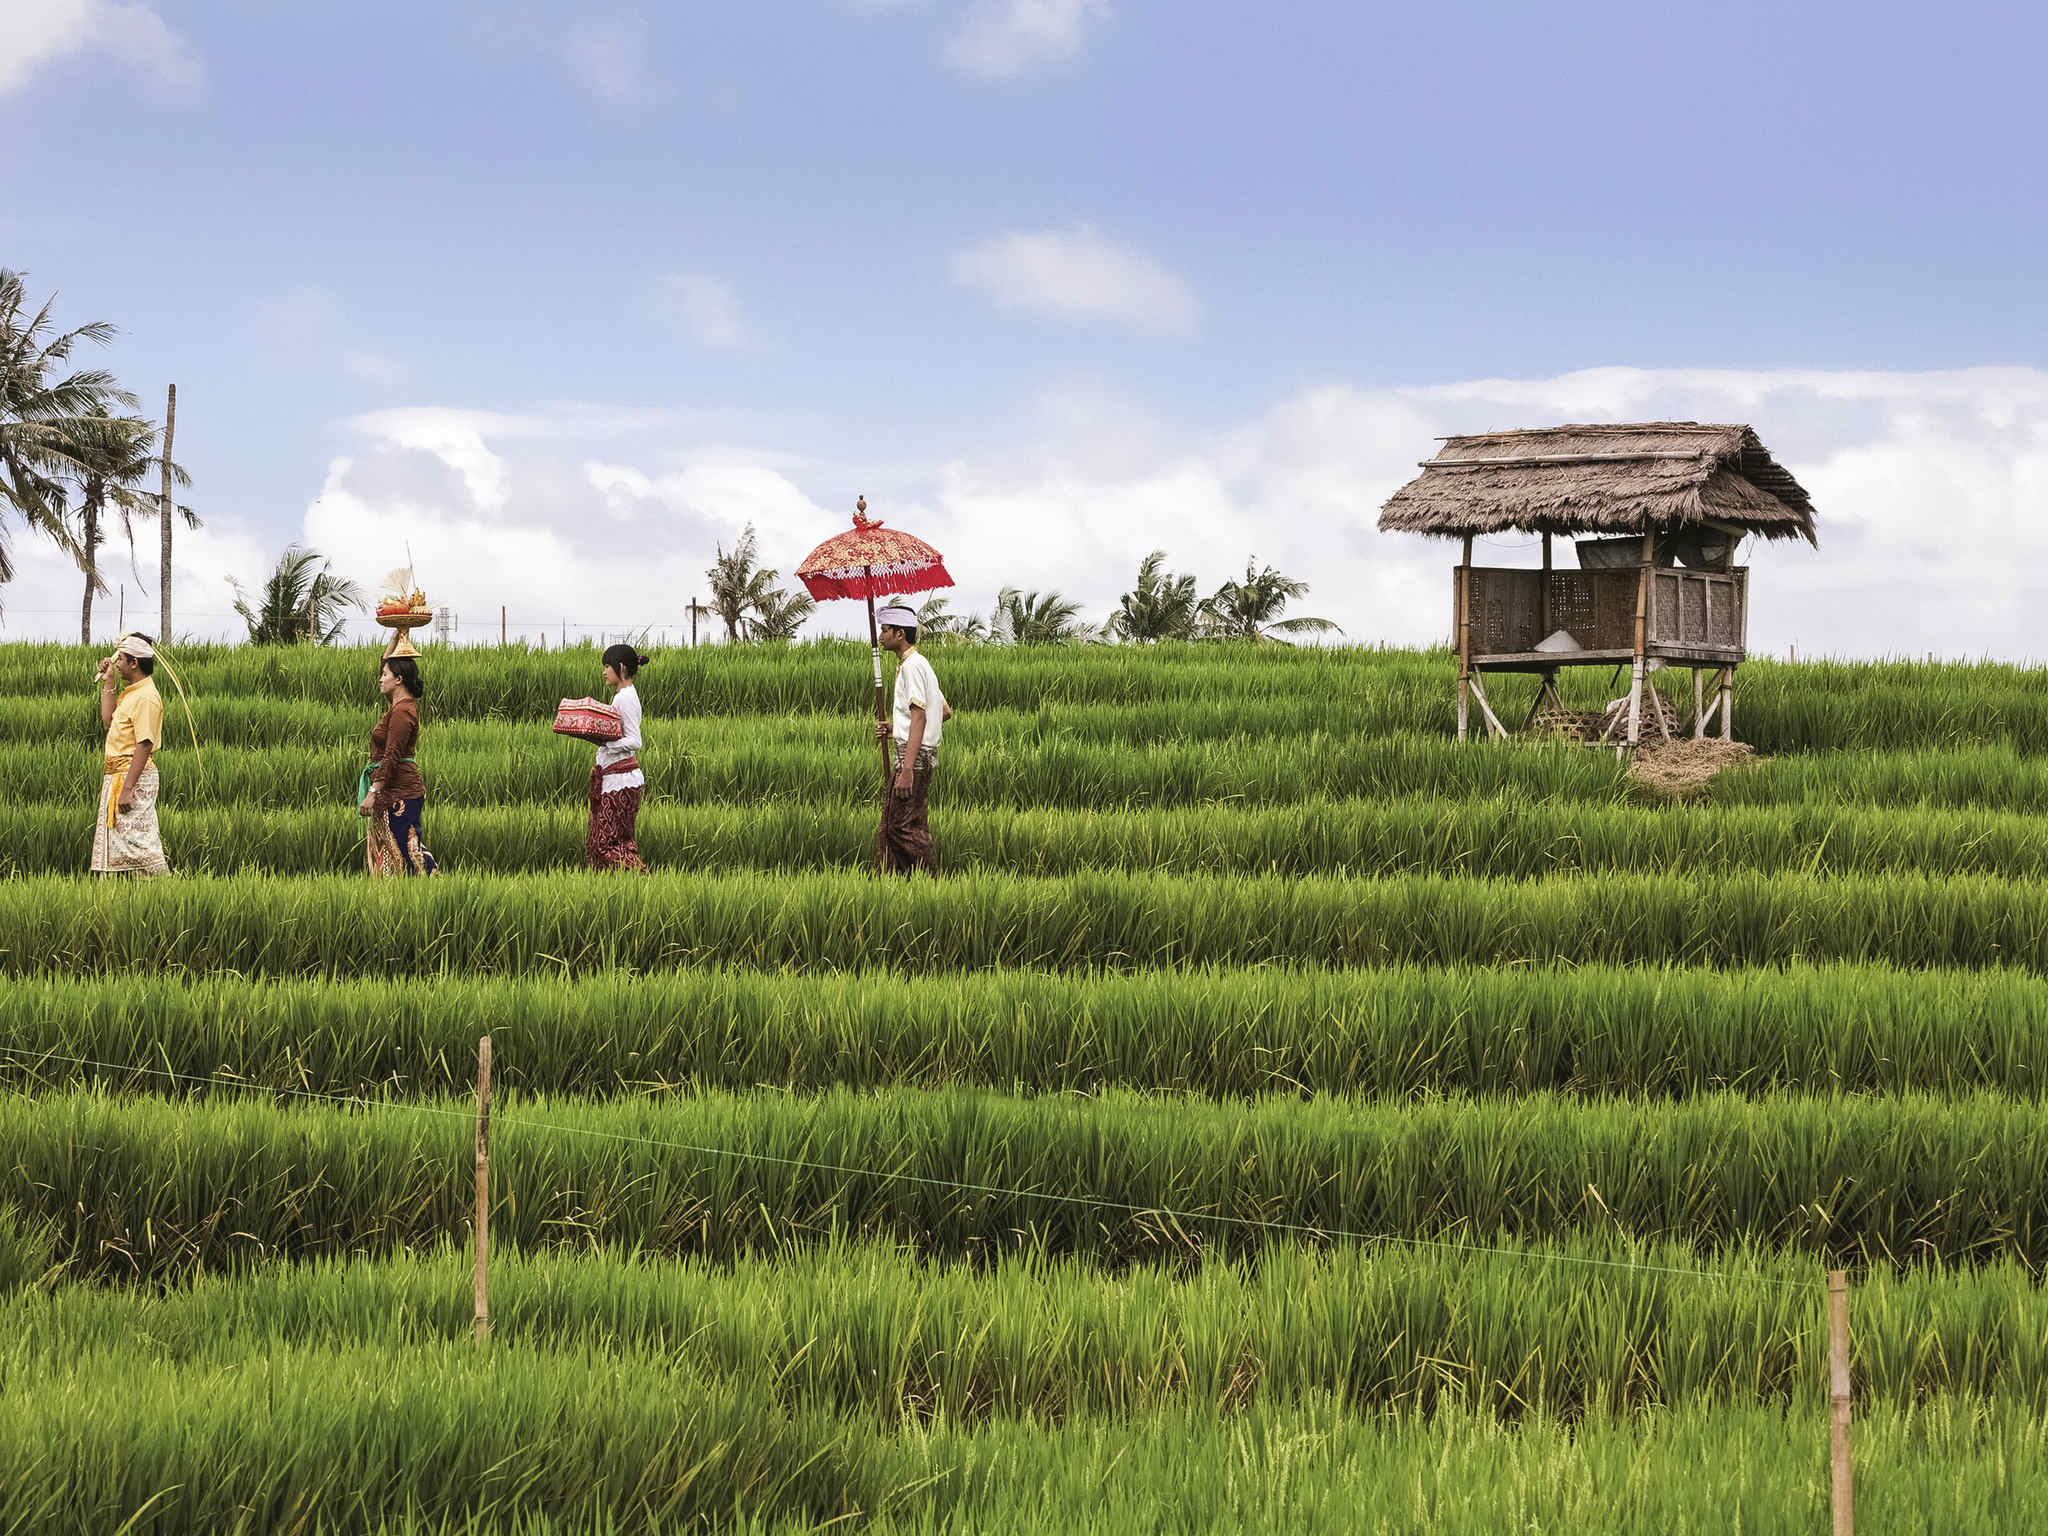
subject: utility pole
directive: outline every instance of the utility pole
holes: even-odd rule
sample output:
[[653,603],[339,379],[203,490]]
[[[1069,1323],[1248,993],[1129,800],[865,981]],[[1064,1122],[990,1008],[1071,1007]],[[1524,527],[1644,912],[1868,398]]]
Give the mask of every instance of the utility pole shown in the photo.
[[174,382],[168,388],[162,452],[160,556],[160,622],[158,642],[168,645],[172,640],[172,563],[174,508],[172,493],[173,442],[175,423],[176,389]]

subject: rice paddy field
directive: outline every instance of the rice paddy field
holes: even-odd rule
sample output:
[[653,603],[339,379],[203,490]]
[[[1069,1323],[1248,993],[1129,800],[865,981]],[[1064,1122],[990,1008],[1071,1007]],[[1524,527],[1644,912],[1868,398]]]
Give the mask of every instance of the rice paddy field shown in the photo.
[[[864,648],[827,644],[665,652],[645,671],[648,876],[596,877],[580,869],[589,749],[547,731],[556,699],[599,691],[595,652],[430,651],[420,763],[439,878],[377,885],[364,878],[353,788],[376,708],[373,652],[194,648],[182,656],[200,747],[172,697],[161,814],[173,880],[95,885],[85,873],[100,751],[91,653],[72,646],[0,651],[0,1532],[1408,1532],[1815,1532],[1829,1520],[1825,1272],[1850,1271],[1859,1531],[1977,1536],[2048,1528],[2048,677],[1997,664],[1747,664],[1737,730],[1763,756],[1686,804],[1652,799],[1604,752],[1550,743],[1456,744],[1445,653],[1192,647],[933,651],[956,713],[932,803],[946,879],[887,883],[868,875],[878,791]],[[478,1036],[495,1051],[490,1343],[472,1341],[473,1100]]]

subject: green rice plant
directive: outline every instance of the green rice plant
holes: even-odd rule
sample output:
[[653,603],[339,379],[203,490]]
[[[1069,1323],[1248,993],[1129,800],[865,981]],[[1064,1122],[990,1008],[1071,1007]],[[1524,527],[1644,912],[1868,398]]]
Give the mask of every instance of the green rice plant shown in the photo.
[[[1335,1404],[1183,1407],[1126,1421],[940,1423],[882,1439],[862,1427],[807,1417],[794,1422],[706,1395],[658,1361],[538,1356],[506,1350],[481,1360],[449,1348],[426,1358],[301,1352],[239,1374],[106,1368],[36,1413],[17,1407],[8,1417],[41,1438],[13,1435],[0,1520],[60,1536],[118,1528],[169,1535],[285,1529],[356,1536],[556,1536],[718,1528],[753,1536],[850,1529],[890,1536],[1124,1536],[1133,1531],[1219,1532],[1247,1536],[1331,1529],[1377,1536],[1495,1536],[1502,1531],[1596,1530],[1622,1536],[1700,1536],[1734,1529],[1757,1536],[1805,1536],[1828,1522],[1827,1430],[1819,1416],[1790,1419],[1778,1408],[1689,1406],[1645,1418],[1529,1416],[1519,1422],[1458,1411],[1355,1418]],[[1856,1424],[1859,1529],[2010,1536],[2048,1520],[2048,1486],[2030,1471],[2048,1451],[2043,1422],[2014,1409],[1953,1402],[1873,1410]]]
[[[1811,809],[1667,810],[1485,799],[1423,800],[1312,802],[1255,809],[1221,805],[1137,811],[939,808],[938,843],[947,869],[1068,877],[1107,872],[1382,877],[1425,874],[1525,880],[1572,874],[1665,873],[1978,876],[2037,881],[2048,877],[2048,822],[2036,817],[1922,810]],[[639,825],[638,846],[654,865],[704,873],[755,870],[789,873],[859,869],[873,859],[875,808],[771,802],[647,806]],[[350,805],[319,809],[162,810],[161,825],[174,866],[187,872],[309,874],[360,867],[365,826]],[[424,831],[442,866],[505,875],[583,867],[588,801],[428,811]],[[77,872],[89,859],[91,827],[76,807],[12,806],[0,811],[0,872],[26,875]]]
[[[1755,1244],[1840,1262],[2048,1263],[2048,1113],[2001,1099],[1698,1098],[1671,1105],[1548,1097],[1395,1105],[1332,1097],[1218,1105],[1108,1091],[1088,1099],[1027,1100],[957,1089],[790,1097],[777,1092],[602,1104],[509,1097],[495,1123],[493,1233],[523,1248],[600,1248],[725,1257],[796,1250],[833,1239],[899,1241],[929,1255],[1086,1254],[1107,1265],[1252,1249],[1273,1236],[1540,1242],[1588,1234],[1684,1244],[1702,1253]],[[472,1111],[462,1101],[302,1108],[61,1094],[0,1098],[0,1199],[57,1226],[55,1257],[72,1274],[153,1280],[280,1259],[381,1254],[460,1235],[472,1205]]]
[[[1021,731],[977,743],[946,759],[939,790],[948,801],[985,806],[1090,808],[1289,803],[1340,796],[1441,794],[1620,800],[1623,783],[1611,757],[1553,745],[1512,752],[1477,752],[1412,736],[1334,740],[1308,736],[1281,748],[1236,739],[1093,744]],[[650,804],[799,801],[807,805],[875,805],[880,789],[871,732],[801,730],[777,721],[750,721],[727,729],[701,721],[649,727]],[[465,723],[436,732],[420,763],[433,804],[481,808],[495,804],[575,801],[587,794],[592,761],[589,747],[541,732]],[[186,809],[352,808],[363,748],[327,742],[316,748],[171,750],[163,760],[166,805]],[[73,808],[94,803],[102,770],[99,746],[0,746],[0,765],[21,804]]]
[[[966,647],[931,650],[949,693],[980,708],[1036,709],[1052,705],[1166,703],[1192,696],[1257,700],[1330,693],[1373,694],[1406,713],[1429,693],[1436,713],[1449,719],[1448,654],[1360,648],[1257,649],[1212,645],[1169,645],[1135,649],[1099,647],[1063,649]],[[869,647],[851,640],[822,640],[790,645],[665,649],[637,681],[650,710],[715,715],[862,712],[870,683]],[[431,700],[445,697],[465,716],[550,717],[559,698],[591,694],[603,687],[598,649],[592,645],[545,653],[518,647],[432,648],[421,661]],[[179,671],[191,693],[211,697],[265,697],[355,707],[374,702],[380,647],[293,648],[193,647],[179,653]],[[42,699],[77,694],[90,704],[97,651],[78,647],[8,646],[0,649],[0,694]]]
[[1288,1091],[1386,1097],[1554,1092],[1687,1097],[1713,1092],[1998,1093],[2036,1102],[2048,1094],[2048,981],[2012,972],[1901,971],[1887,967],[1444,969],[1401,966],[1380,970],[1211,969],[1108,974],[1008,971],[929,974],[908,985],[891,972],[611,972],[579,979],[477,977],[302,979],[23,976],[0,993],[0,1086],[23,1090],[93,1083],[141,1094],[204,1094],[204,1078],[279,1091],[306,1089],[401,1099],[460,1094],[473,1079],[476,1038],[495,1037],[498,1081],[523,1092],[564,1098],[777,1085],[793,1092],[976,1084],[1034,1094],[1125,1086],[1235,1099]]
[[656,874],[624,881],[572,873],[371,883],[362,877],[187,878],[135,883],[50,878],[0,880],[0,974],[302,975],[577,974],[597,969],[709,966],[820,971],[886,964],[906,975],[989,968],[1122,971],[1208,965],[1327,966],[1573,964],[1768,966],[1835,961],[1916,967],[2048,969],[2048,889],[2039,882],[1909,875],[1832,878],[1802,875],[1590,875],[1512,882],[1462,878],[1190,877],[1107,873],[1047,879],[970,872],[944,881],[883,881],[866,874]]
[[[1398,1414],[1358,1422],[1331,1405],[1302,1409],[1184,1410],[1121,1425],[1082,1420],[1054,1428],[1014,1425],[907,1438],[901,1448],[917,1456],[904,1471],[935,1476],[928,1510],[906,1511],[870,1527],[884,1536],[970,1531],[987,1536],[1059,1531],[1108,1536],[1143,1530],[1271,1536],[1308,1531],[1341,1531],[1368,1536],[1498,1536],[1504,1532],[1598,1531],[1609,1536],[1809,1536],[1829,1521],[1827,1430],[1818,1417],[1791,1419],[1775,1409],[1681,1409],[1646,1420],[1530,1418],[1511,1424],[1492,1416]],[[1857,1422],[1857,1530],[1893,1536],[1939,1531],[1948,1536],[2017,1536],[2048,1523],[2048,1482],[2031,1472],[2048,1452],[2048,1425],[2017,1411],[1935,1403],[1924,1410],[1879,1409]]]
[[[934,652],[949,694],[974,709],[1065,710],[1078,705],[1175,706],[1181,701],[1358,700],[1363,729],[1446,734],[1452,727],[1453,662],[1447,652],[1344,647],[1256,648],[1208,644],[1149,647],[1018,648],[960,647]],[[2004,746],[2030,755],[2048,751],[2048,721],[2038,709],[2040,669],[1999,663],[1875,662],[1778,663],[1759,659],[1743,664],[1737,679],[1737,734],[1769,754],[1855,748]],[[793,646],[710,647],[665,651],[642,676],[641,690],[653,715],[860,714],[868,679],[866,647],[836,639]],[[590,694],[600,686],[596,648],[546,653],[495,647],[440,649],[429,655],[430,699],[450,717],[542,720],[560,697]],[[360,711],[372,700],[378,649],[365,646],[316,650],[196,646],[183,659],[189,687],[208,700],[257,699]],[[0,646],[0,693],[33,710],[0,709],[0,739],[35,739],[15,734],[24,726],[48,731],[50,701],[75,692],[88,715],[94,651],[78,647]],[[1621,690],[1605,669],[1568,669],[1564,679],[1568,703],[1598,705]],[[1501,679],[1496,704],[1509,715],[1521,711],[1531,683]]]
[[[498,1347],[543,1353],[601,1349],[664,1363],[702,1381],[743,1386],[767,1377],[779,1402],[899,1428],[907,1421],[1141,1415],[1181,1405],[1338,1402],[1349,1412],[1642,1413],[1689,1403],[1780,1403],[1819,1422],[1828,1398],[1824,1271],[1798,1257],[1737,1251],[1704,1265],[1684,1249],[1596,1240],[1496,1252],[1343,1245],[1321,1253],[1286,1244],[1259,1248],[1244,1264],[1208,1259],[1188,1268],[1137,1267],[1112,1276],[1076,1260],[936,1264],[884,1245],[839,1246],[724,1263],[495,1248],[490,1269],[491,1334]],[[472,1333],[471,1255],[453,1245],[378,1261],[313,1261],[168,1288],[57,1286],[0,1299],[0,1361],[18,1386],[69,1378],[81,1358],[122,1358],[130,1368],[219,1366],[309,1348],[413,1350],[466,1341]],[[1964,1395],[2048,1412],[2048,1330],[2033,1277],[2011,1263],[1971,1270],[1874,1271],[1853,1287],[1853,1370],[1860,1411]]]
[[0,1397],[0,1527],[41,1533],[158,1532],[381,1531],[418,1520],[490,1519],[516,1509],[526,1518],[581,1525],[602,1517],[641,1529],[710,1529],[741,1509],[758,1519],[796,1519],[809,1526],[887,1508],[891,1491],[873,1436],[819,1414],[790,1416],[759,1389],[717,1389],[644,1360],[626,1362],[599,1351],[534,1354],[510,1349],[481,1354],[467,1343],[391,1351],[313,1348],[280,1352],[223,1369],[143,1370],[119,1354],[77,1360],[67,1389]]

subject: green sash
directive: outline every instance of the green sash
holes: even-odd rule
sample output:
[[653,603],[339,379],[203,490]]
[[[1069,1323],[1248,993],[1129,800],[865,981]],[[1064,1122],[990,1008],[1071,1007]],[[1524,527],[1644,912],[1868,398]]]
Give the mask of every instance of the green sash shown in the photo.
[[[374,771],[381,765],[381,760],[375,760],[367,764],[361,771],[358,782],[356,802],[359,806],[362,800],[370,791]],[[394,761],[406,763],[415,763],[416,758],[408,756]]]

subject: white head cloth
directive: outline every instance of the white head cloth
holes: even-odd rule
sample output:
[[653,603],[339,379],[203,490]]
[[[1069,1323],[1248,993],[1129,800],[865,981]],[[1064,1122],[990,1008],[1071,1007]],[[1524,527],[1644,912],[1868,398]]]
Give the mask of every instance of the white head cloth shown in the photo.
[[129,634],[122,637],[115,648],[117,654],[123,654],[136,659],[147,659],[153,657],[155,653],[154,648],[150,642],[139,635]]
[[915,610],[907,606],[899,604],[892,604],[880,608],[877,613],[878,624],[901,628],[914,627],[917,623],[917,615]]

